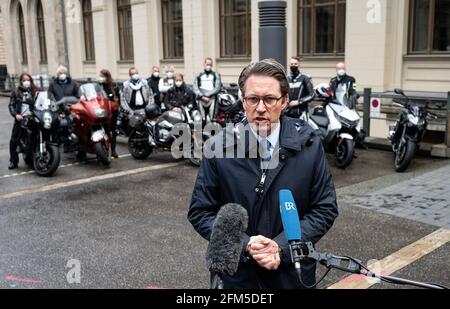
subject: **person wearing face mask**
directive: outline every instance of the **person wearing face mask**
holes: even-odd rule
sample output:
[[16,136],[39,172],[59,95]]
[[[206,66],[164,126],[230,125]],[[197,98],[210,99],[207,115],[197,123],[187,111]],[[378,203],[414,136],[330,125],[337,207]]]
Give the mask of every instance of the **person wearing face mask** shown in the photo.
[[167,94],[164,102],[168,110],[175,110],[181,112],[181,107],[186,106],[192,103],[195,103],[195,95],[193,91],[185,84],[184,80],[184,76],[181,74],[175,74],[175,88],[171,89]]
[[146,80],[140,78],[139,73],[137,69],[133,67],[129,71],[130,79],[123,84],[123,90],[121,94],[121,105],[122,109],[126,112],[133,110],[145,109],[148,104],[154,104],[154,97],[153,93]]
[[[173,66],[171,66],[165,68],[166,75],[165,78],[160,79],[159,86],[160,98],[161,102],[164,102],[166,94],[170,91],[169,90],[173,89],[175,85],[175,70]],[[162,109],[165,110],[166,106],[161,106]]]
[[155,102],[157,105],[161,106],[161,102],[160,97],[161,94],[159,90],[159,84],[161,79],[160,74],[160,68],[156,66],[155,65],[152,69],[152,74],[147,80],[148,83],[153,92],[154,96]]
[[[56,72],[56,77],[50,85],[49,84],[48,95],[54,97],[55,101],[59,101],[65,97],[75,97],[79,98],[79,87],[77,83],[69,76],[67,68],[63,66],[59,66]],[[63,137],[64,153],[68,153],[74,151],[69,137],[71,133],[71,126],[69,123],[69,133]],[[72,119],[68,119],[70,124]]]
[[67,68],[61,65],[56,72],[56,77],[50,85],[48,91],[52,95],[56,101],[58,101],[65,97],[75,97],[79,98],[79,87],[77,83],[69,76]]
[[209,110],[209,114],[212,121],[214,122],[216,117],[217,117],[215,109],[215,101],[217,94],[221,91],[222,87],[222,83],[220,74],[213,70],[213,59],[209,57],[205,59],[204,66],[204,70],[197,75],[194,81],[194,92],[198,101],[199,108],[200,108],[203,115],[206,115],[204,108],[204,105],[210,105]]
[[289,96],[289,104],[286,111],[286,116],[293,118],[299,118],[302,114],[308,107],[308,103],[312,101],[314,97],[314,89],[311,76],[304,74],[300,71],[300,58],[296,57],[292,57],[290,60],[290,75],[288,76],[288,80],[290,85]]
[[117,129],[117,125],[119,114],[119,91],[118,87],[115,87],[113,81],[111,74],[109,70],[104,69],[100,72],[98,80],[99,85],[104,94],[104,97],[109,99],[112,103],[112,107],[111,130],[111,147],[112,157],[117,159],[119,156],[116,151]]
[[9,170],[18,169],[19,157],[17,149],[22,132],[21,123],[24,119],[25,116],[29,115],[33,108],[34,100],[38,92],[37,88],[34,84],[33,79],[30,75],[25,73],[20,76],[20,84],[17,89],[18,90],[12,92],[10,102],[8,107],[11,115],[14,119],[13,127],[10,142],[10,159]]
[[354,108],[356,103],[357,97],[358,95],[356,91],[356,81],[354,77],[347,75],[345,63],[340,62],[336,66],[336,73],[337,73],[336,77],[332,78],[330,82],[330,86],[335,96],[336,100],[343,104],[347,101],[350,108]]

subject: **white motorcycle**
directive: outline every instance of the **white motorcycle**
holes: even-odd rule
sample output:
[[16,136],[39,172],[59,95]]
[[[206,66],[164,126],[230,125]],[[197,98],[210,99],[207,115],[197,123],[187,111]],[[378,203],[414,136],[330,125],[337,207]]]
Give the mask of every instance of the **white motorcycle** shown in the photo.
[[338,168],[345,169],[351,165],[355,156],[355,144],[357,139],[361,132],[360,117],[356,110],[349,108],[345,103],[341,103],[333,99],[334,96],[328,84],[321,84],[316,87],[316,96],[324,100],[324,105],[316,107],[311,110],[309,108],[302,114],[301,119],[308,123],[321,137],[325,150],[336,155],[336,165]]

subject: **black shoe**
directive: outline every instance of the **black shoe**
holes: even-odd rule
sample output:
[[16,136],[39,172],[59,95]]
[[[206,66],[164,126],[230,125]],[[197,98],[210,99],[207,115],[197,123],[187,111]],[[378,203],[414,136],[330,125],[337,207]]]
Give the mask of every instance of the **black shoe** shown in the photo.
[[12,163],[11,162],[8,168],[9,170],[13,170],[18,169],[18,164]]
[[119,158],[119,154],[118,156],[117,152],[112,152],[112,156],[111,154],[112,158],[117,159]]
[[79,160],[86,160],[87,158],[87,154],[84,152],[79,151],[77,154],[76,158]]

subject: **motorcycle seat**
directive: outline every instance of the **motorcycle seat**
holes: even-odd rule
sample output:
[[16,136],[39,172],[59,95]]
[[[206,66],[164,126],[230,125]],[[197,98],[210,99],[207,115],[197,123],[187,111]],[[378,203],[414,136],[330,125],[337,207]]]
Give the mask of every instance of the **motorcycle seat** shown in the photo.
[[316,115],[311,115],[311,118],[319,127],[328,128],[330,122],[328,118],[329,117]]

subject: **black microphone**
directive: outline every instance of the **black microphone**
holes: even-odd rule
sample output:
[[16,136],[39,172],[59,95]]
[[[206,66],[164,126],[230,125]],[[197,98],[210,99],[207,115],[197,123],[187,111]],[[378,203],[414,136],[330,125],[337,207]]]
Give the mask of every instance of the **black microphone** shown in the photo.
[[223,289],[223,278],[226,276],[232,276],[237,272],[243,247],[244,236],[248,226],[248,214],[245,208],[237,204],[227,204],[220,209],[214,223],[210,240],[206,255],[207,266],[211,273],[211,289]]

